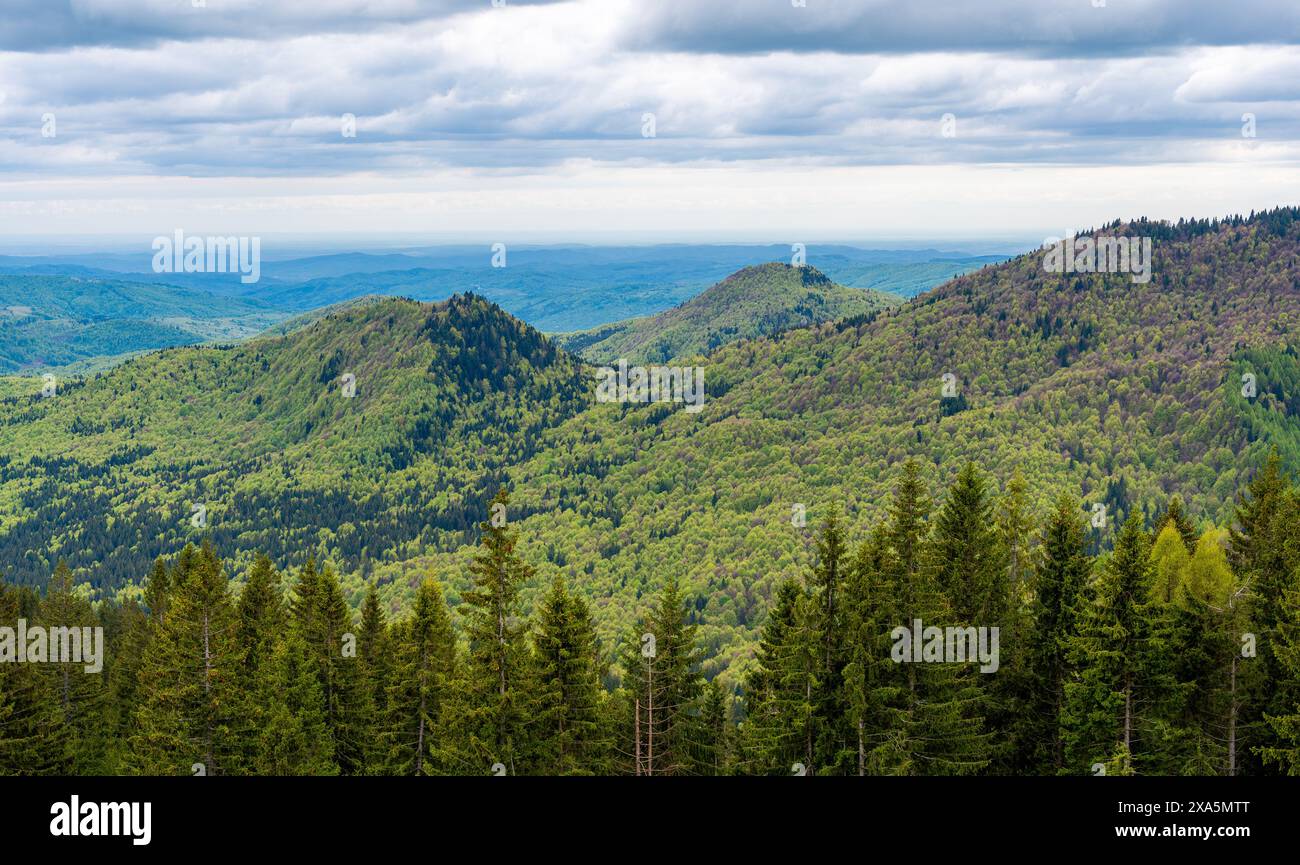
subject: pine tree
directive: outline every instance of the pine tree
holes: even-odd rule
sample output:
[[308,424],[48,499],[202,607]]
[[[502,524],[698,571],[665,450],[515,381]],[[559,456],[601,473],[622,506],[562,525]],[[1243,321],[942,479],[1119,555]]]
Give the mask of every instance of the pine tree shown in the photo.
[[466,726],[463,740],[468,750],[465,760],[485,772],[499,762],[511,776],[524,770],[520,756],[528,752],[525,727],[528,716],[531,683],[527,674],[528,649],[519,615],[519,589],[533,579],[533,571],[516,553],[517,536],[504,520],[495,517],[506,514],[508,495],[501,489],[493,500],[493,519],[479,524],[482,535],[478,550],[469,567],[473,587],[464,593],[459,610],[464,618],[464,631],[469,645],[465,678],[464,712],[459,712]]
[[448,769],[446,744],[440,740],[447,733],[444,712],[455,675],[455,638],[441,588],[433,578],[426,578],[418,590],[411,619],[395,624],[393,631],[394,657],[384,702],[385,716],[383,739],[387,747],[385,769],[388,774],[407,775],[435,774]]
[[389,718],[388,693],[394,664],[393,645],[375,585],[371,584],[362,605],[360,630],[358,636],[358,658],[362,680],[373,715],[375,733],[367,758],[368,771],[381,772],[388,759],[387,727]]
[[359,774],[365,771],[367,751],[374,737],[373,715],[354,650],[349,654],[348,647],[355,648],[352,615],[344,597],[336,574],[329,566],[319,570],[310,559],[300,570],[294,596],[290,606],[295,631],[306,645],[314,663],[321,689],[326,722],[333,745],[332,758],[343,775]]
[[624,723],[624,740],[633,745],[634,775],[672,775],[689,773],[698,764],[702,735],[699,730],[698,710],[703,681],[699,671],[701,656],[696,641],[696,625],[690,624],[685,600],[676,578],[670,578],[661,591],[658,603],[649,616],[639,624],[640,633],[625,641],[622,661],[631,711]]
[[278,776],[305,776],[336,775],[339,770],[332,757],[332,744],[325,716],[323,696],[316,666],[306,645],[297,633],[290,633],[280,640],[265,645],[272,653],[262,658],[259,676],[258,702],[263,709],[255,736],[256,746],[253,767],[256,774]]
[[[104,657],[98,658],[100,670],[88,672],[98,620],[89,602],[76,594],[72,574],[66,563],[60,560],[49,583],[37,623],[45,628],[49,639],[50,663],[37,665],[38,672],[52,678],[50,685],[56,697],[62,721],[57,727],[62,740],[51,744],[62,751],[70,774],[101,774],[105,769],[107,743],[104,736],[108,695],[103,667]],[[61,653],[80,645],[83,661],[53,660],[55,645],[61,645]]]
[[1240,749],[1244,774],[1257,774],[1267,771],[1260,755],[1279,746],[1275,726],[1268,723],[1265,716],[1284,717],[1300,696],[1300,692],[1292,692],[1292,681],[1278,652],[1285,646],[1284,627],[1290,616],[1287,600],[1297,589],[1296,568],[1300,561],[1300,537],[1296,537],[1300,508],[1282,471],[1280,458],[1274,449],[1237,503],[1234,526],[1230,531],[1228,558],[1234,572],[1245,586],[1251,629],[1258,647],[1258,658],[1253,660],[1250,687],[1243,700]]
[[1065,687],[1073,669],[1068,654],[1091,567],[1086,551],[1090,542],[1076,501],[1067,496],[1061,496],[1043,529],[1033,580],[1032,624],[1028,631],[1025,659],[1027,690],[1015,736],[1018,752],[1013,765],[1020,771],[1035,774],[1063,773],[1066,766],[1062,721],[1066,698]]
[[[883,772],[914,775],[972,774],[983,770],[989,763],[990,736],[985,732],[981,708],[983,696],[968,664],[928,663],[920,659],[896,663],[892,679],[898,698],[890,708],[891,717],[884,733],[889,745],[879,753],[889,759],[881,764]],[[895,627],[913,629],[919,620],[924,628],[954,625],[952,610],[931,569],[925,566],[929,501],[917,462],[908,460],[897,487],[884,537],[883,571],[889,583],[897,589],[895,612],[905,621]]]
[[824,660],[823,645],[811,623],[815,618],[816,602],[793,580],[785,580],[779,586],[762,631],[756,655],[756,668],[747,680],[746,697],[747,716],[743,728],[743,750],[746,770],[751,773],[787,775],[795,763],[802,763],[807,771],[814,771],[813,736],[814,697],[819,690],[818,671]]
[[597,639],[588,606],[582,598],[567,591],[563,579],[557,575],[537,612],[533,642],[537,687],[537,702],[534,714],[537,748],[534,758],[536,772],[548,775],[593,774],[605,767],[610,741],[604,725],[606,719]]
[[249,729],[246,694],[242,690],[240,673],[244,653],[237,640],[238,617],[230,598],[225,573],[209,541],[200,547],[186,546],[171,573],[166,614],[146,648],[140,676],[139,697],[128,760],[134,772],[152,775],[192,774],[199,771],[207,775],[236,774],[248,768],[241,763],[245,749],[242,735]]
[[1143,530],[1140,516],[1133,512],[1120,529],[1113,552],[1093,586],[1078,623],[1078,630],[1070,642],[1070,660],[1079,670],[1078,678],[1066,684],[1066,708],[1063,717],[1068,771],[1085,774],[1097,763],[1104,764],[1106,774],[1136,774],[1154,748],[1139,740],[1150,719],[1158,716],[1157,707],[1167,686],[1169,654],[1165,645],[1159,604],[1152,600],[1154,576],[1150,555],[1151,541]]

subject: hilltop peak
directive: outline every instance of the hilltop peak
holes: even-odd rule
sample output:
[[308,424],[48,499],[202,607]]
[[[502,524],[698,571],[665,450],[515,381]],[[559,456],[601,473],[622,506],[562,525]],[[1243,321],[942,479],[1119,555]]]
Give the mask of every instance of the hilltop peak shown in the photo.
[[559,337],[560,345],[593,362],[606,362],[622,356],[633,360],[656,362],[710,352],[722,346],[742,339],[770,336],[790,329],[869,313],[901,303],[901,298],[884,292],[840,286],[812,266],[770,262],[744,267],[679,306],[658,315],[611,324],[588,331]]
[[827,286],[834,285],[833,281],[825,274],[812,265],[795,265],[784,262],[775,261],[743,267],[703,293],[700,297],[704,297],[709,292],[732,282],[755,278],[792,280],[797,278],[802,286]]

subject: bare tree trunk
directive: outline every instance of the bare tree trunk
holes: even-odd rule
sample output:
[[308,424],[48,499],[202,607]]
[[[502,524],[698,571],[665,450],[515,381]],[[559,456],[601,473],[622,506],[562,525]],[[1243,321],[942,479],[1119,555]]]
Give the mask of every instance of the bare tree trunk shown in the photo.
[[[204,662],[204,686],[205,694],[210,694],[211,690],[212,670],[212,665],[209,628],[210,624],[209,616],[205,612],[203,622]],[[209,771],[215,770],[215,762],[213,758],[213,732],[210,712],[205,711],[206,721],[206,752],[205,757]]]
[[1228,776],[1236,776],[1236,734],[1238,710],[1237,695],[1237,656],[1234,651],[1232,658],[1230,677],[1230,708],[1228,742]]
[[[811,716],[807,722],[806,743],[806,758],[805,775],[813,775],[812,765],[813,763],[813,734]],[[811,706],[812,693],[811,684],[811,677],[806,682],[806,699]]]
[[1125,767],[1126,771],[1131,767],[1132,709],[1132,693],[1131,684],[1126,680],[1124,695],[1124,736],[1123,741],[1125,753]]
[[654,747],[653,690],[653,657],[649,665],[648,688],[648,746],[647,775],[653,775]]

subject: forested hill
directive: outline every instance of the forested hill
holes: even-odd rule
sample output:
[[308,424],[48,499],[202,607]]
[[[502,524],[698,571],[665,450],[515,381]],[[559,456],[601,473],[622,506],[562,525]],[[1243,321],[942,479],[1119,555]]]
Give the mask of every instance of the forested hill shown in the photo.
[[[1272,445],[1278,446],[1289,469],[1296,470],[1300,364],[1287,336],[1300,320],[1300,228],[1294,209],[1227,223],[1113,225],[1103,230],[1153,236],[1154,277],[1144,286],[1125,274],[1046,274],[1040,251],[962,277],[894,310],[723,347],[705,365],[709,402],[696,416],[661,406],[597,405],[548,434],[544,449],[511,474],[524,551],[540,567],[556,568],[608,606],[601,637],[612,642],[631,615],[623,610],[671,574],[683,579],[709,652],[708,673],[750,663],[753,634],[780,579],[803,577],[814,558],[812,531],[792,526],[792,508],[805,505],[810,526],[836,505],[861,532],[882,515],[901,462],[915,455],[932,490],[946,489],[965,461],[972,460],[1002,483],[1019,468],[1040,514],[1061,493],[1073,494],[1085,509],[1104,504],[1109,519],[1092,537],[1096,549],[1111,546],[1114,530],[1132,510],[1154,518],[1177,493],[1200,524],[1228,522],[1234,498]],[[382,567],[381,579],[397,578],[391,592],[404,594],[419,573],[462,573],[463,554]],[[1242,374],[1256,376],[1257,397],[1242,397]],[[945,373],[955,376],[955,397],[942,398]]]
[[[425,576],[438,575],[453,606],[468,583],[467,549],[498,485],[511,488],[510,521],[537,576],[522,592],[527,607],[558,573],[593,600],[605,652],[669,575],[679,577],[706,651],[705,673],[744,671],[777,583],[804,576],[813,559],[813,528],[832,506],[843,508],[851,530],[859,533],[880,517],[902,461],[917,457],[930,490],[946,489],[968,459],[1002,483],[1019,468],[1039,514],[1062,492],[1106,509],[1108,523],[1091,538],[1103,550],[1127,514],[1156,515],[1178,493],[1201,526],[1228,521],[1233,499],[1269,447],[1277,445],[1287,468],[1299,467],[1300,362],[1288,338],[1300,315],[1300,229],[1294,209],[1229,222],[1111,225],[1101,231],[1152,237],[1155,276],[1143,285],[1127,275],[1045,273],[1041,251],[961,277],[900,307],[720,347],[702,361],[707,399],[698,415],[671,404],[596,404],[592,373],[527,326],[473,295],[433,306],[389,299],[338,312],[286,335],[234,347],[173,349],[134,360],[111,372],[63,384],[55,399],[37,398],[38,382],[8,383],[0,414],[0,551],[10,581],[44,583],[61,556],[94,589],[111,591],[147,575],[152,559],[206,533],[239,577],[257,550],[295,568],[309,556],[337,566],[351,604],[373,583],[390,611],[404,608]],[[343,397],[341,376],[356,375],[356,396]],[[195,505],[206,506],[206,527],[192,526]],[[807,510],[807,527],[791,523],[797,505]],[[1242,395],[1246,374],[1254,376],[1255,396]]]
[[742,339],[773,335],[786,330],[874,311],[903,303],[898,295],[867,289],[849,288],[835,283],[815,268],[776,262],[744,268],[677,307],[657,315],[615,323],[556,338],[560,345],[594,363],[611,363],[622,357],[636,363],[656,363],[706,352]]
[[179,348],[142,356],[108,372],[61,383],[54,397],[40,398],[41,380],[11,380],[0,411],[0,551],[10,581],[43,583],[60,557],[95,589],[112,590],[147,573],[154,558],[210,531],[217,547],[243,564],[240,551],[261,550],[284,562],[315,555],[356,571],[418,553],[436,530],[463,534],[476,523],[509,465],[532,453],[539,430],[581,410],[591,396],[577,364],[536,331],[476,296],[458,296],[436,305],[391,299],[341,311],[289,334],[228,347]]

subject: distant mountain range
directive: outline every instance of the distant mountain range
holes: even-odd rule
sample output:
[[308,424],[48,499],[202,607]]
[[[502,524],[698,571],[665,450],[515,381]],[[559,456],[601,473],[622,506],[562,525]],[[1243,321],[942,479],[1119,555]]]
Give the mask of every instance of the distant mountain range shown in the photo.
[[[238,274],[153,273],[147,245],[144,253],[52,256],[0,256],[0,306],[31,308],[25,319],[0,319],[5,348],[0,354],[0,372],[40,372],[56,366],[73,371],[102,368],[139,351],[208,341],[241,339],[292,316],[373,295],[403,296],[422,301],[443,300],[458,292],[472,291],[545,332],[576,331],[659,313],[687,300],[741,268],[791,257],[791,247],[774,245],[609,247],[523,247],[507,249],[504,267],[493,267],[490,248],[461,246],[410,249],[380,254],[352,252],[263,261],[259,282],[243,285]],[[830,245],[809,248],[810,260],[831,278],[845,285],[910,296],[957,275],[983,266],[999,258],[926,250],[870,250]]]
[[131,353],[210,341],[231,341],[254,335],[285,316],[255,301],[219,295],[200,290],[83,276],[24,276],[0,275],[0,373],[31,371],[70,366],[94,368]]

